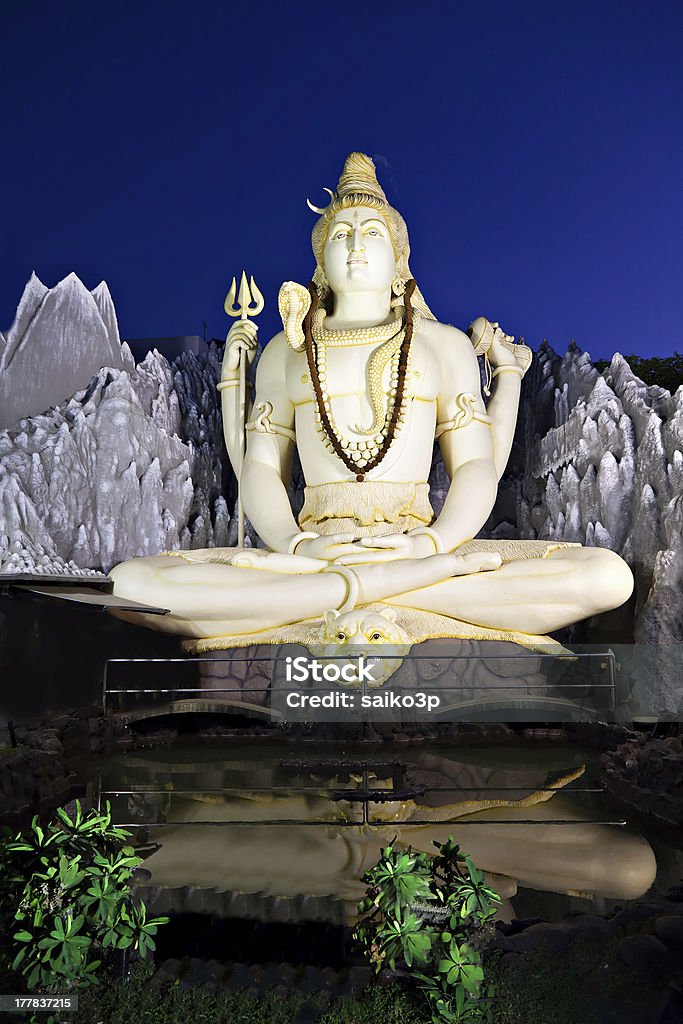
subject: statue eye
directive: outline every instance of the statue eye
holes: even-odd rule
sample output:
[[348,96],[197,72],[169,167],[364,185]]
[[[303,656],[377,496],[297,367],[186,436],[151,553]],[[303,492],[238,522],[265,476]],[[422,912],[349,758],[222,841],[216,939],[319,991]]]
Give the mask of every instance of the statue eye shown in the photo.
[[346,639],[346,634],[342,632],[338,632],[337,635],[337,639],[341,641],[347,640]]
[[371,229],[366,232],[366,234],[374,236],[379,236],[380,232],[376,229]]
[[381,640],[382,638],[382,634],[378,632],[375,632],[371,637],[372,640]]

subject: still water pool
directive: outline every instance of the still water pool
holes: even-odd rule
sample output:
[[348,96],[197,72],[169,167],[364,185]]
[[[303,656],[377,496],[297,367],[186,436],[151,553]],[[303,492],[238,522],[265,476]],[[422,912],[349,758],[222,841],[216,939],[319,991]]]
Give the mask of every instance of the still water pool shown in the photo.
[[115,821],[131,828],[145,855],[145,897],[155,908],[176,911],[196,909],[237,917],[288,920],[296,918],[348,924],[364,888],[359,878],[378,858],[381,847],[396,836],[399,844],[430,852],[450,834],[485,872],[504,899],[503,917],[524,916],[530,905],[538,916],[557,917],[590,901],[604,907],[607,901],[627,901],[643,895],[655,881],[657,865],[651,844],[615,813],[601,792],[597,755],[572,746],[466,746],[443,743],[359,745],[244,743],[212,743],[194,738],[169,747],[126,751],[97,764],[89,771],[101,801],[110,800]]

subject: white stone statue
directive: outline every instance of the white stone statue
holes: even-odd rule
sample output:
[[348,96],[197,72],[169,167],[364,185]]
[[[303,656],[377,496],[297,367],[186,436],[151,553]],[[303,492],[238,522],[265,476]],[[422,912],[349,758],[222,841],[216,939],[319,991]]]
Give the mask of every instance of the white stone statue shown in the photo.
[[[312,237],[316,266],[310,289],[290,282],[282,287],[279,302],[285,328],[266,345],[258,365],[254,400],[247,413],[247,449],[240,482],[245,511],[267,550],[229,548],[171,552],[124,562],[112,570],[115,594],[170,609],[169,616],[120,615],[191,639],[193,651],[318,637],[325,612],[368,608],[380,616],[389,607],[396,612],[391,621],[415,642],[432,636],[514,640],[531,648],[552,644],[545,634],[622,604],[631,595],[633,580],[627,564],[611,550],[540,541],[475,541],[490,513],[512,443],[523,376],[532,353],[481,317],[472,326],[472,337],[435,319],[410,274],[408,232],[401,215],[388,204],[369,157],[355,152],[348,157],[336,191],[316,222]],[[257,325],[238,320],[228,334],[220,385],[226,444],[233,465],[238,465],[241,431],[237,406],[240,357],[254,358]],[[436,437],[451,481],[442,512],[434,518],[427,481]],[[305,501],[297,523],[286,492],[296,447],[305,477]],[[487,404],[482,396],[477,354],[485,354],[493,392]],[[370,643],[383,643],[391,636],[379,624]]]

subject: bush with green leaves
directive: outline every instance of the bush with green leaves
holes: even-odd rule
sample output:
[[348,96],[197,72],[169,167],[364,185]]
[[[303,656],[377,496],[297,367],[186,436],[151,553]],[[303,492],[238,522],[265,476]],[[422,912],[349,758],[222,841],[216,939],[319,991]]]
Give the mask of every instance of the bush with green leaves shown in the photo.
[[167,918],[148,918],[145,903],[131,899],[130,878],[141,860],[126,842],[131,834],[112,824],[109,803],[103,814],[93,810],[84,815],[78,801],[73,819],[60,807],[56,819],[43,827],[34,816],[31,827],[15,836],[6,828],[0,836],[0,877],[3,881],[0,909],[0,931],[11,940],[3,944],[1,956],[6,958],[5,968],[23,974],[28,991],[65,991],[97,983],[97,970],[107,949],[134,950],[144,957],[155,948],[154,935]]
[[439,852],[435,857],[408,849],[396,850],[394,841],[384,849],[378,863],[362,876],[368,888],[359,905],[360,919],[353,936],[378,972],[384,968],[413,979],[428,1001],[433,1024],[462,1024],[491,1020],[491,987],[485,984],[481,953],[492,933],[494,915],[501,898],[484,881],[484,875],[459,848],[450,835],[446,843],[433,843]]

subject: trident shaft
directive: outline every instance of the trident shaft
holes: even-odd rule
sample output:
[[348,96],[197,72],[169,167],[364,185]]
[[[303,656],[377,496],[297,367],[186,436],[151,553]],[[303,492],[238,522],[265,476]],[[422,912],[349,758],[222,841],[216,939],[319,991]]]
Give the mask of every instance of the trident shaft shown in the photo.
[[[225,300],[224,307],[226,313],[233,318],[239,317],[243,322],[258,315],[264,309],[264,298],[251,276],[250,285],[243,270],[238,295],[234,276],[231,286]],[[235,468],[238,485],[238,547],[244,547],[244,513],[242,501],[241,478],[245,452],[246,396],[246,374],[247,358],[243,348],[240,352],[239,365],[239,455],[238,464]],[[237,305],[235,306],[235,296],[237,295]]]

